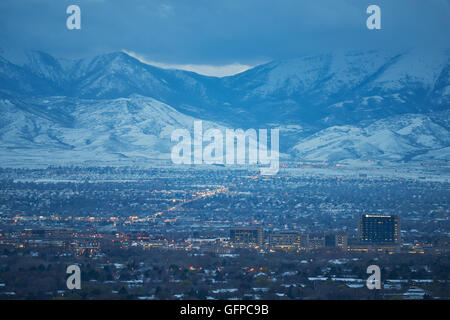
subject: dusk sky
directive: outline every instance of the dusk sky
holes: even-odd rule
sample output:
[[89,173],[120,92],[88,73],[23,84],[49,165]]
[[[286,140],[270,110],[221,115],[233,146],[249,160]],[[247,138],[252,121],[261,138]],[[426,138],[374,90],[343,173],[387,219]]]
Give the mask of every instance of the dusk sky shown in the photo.
[[[450,29],[450,5],[448,0],[400,0],[392,1],[370,0],[317,0],[311,1],[289,0],[186,0],[182,1],[158,0],[1,0],[0,5],[0,47],[5,52],[34,49],[48,52],[58,57],[77,58],[115,51],[125,51],[143,60],[165,67],[173,66],[200,72],[220,75],[237,72],[251,66],[272,60],[289,58],[311,53],[327,52],[343,49],[363,50],[384,48],[405,49],[417,47],[448,46],[448,33]],[[81,7],[81,30],[67,30],[66,25],[66,7],[75,3]],[[381,7],[381,17],[382,30],[370,30],[366,29],[367,8],[371,3]]]

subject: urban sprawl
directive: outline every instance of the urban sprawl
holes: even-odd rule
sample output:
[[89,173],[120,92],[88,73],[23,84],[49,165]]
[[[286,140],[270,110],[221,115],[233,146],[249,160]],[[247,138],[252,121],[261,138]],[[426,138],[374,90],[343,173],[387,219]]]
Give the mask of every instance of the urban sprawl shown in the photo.
[[[282,170],[275,176],[261,176],[258,171],[209,167],[202,169],[185,168],[181,169],[165,168],[149,169],[98,167],[86,168],[0,169],[0,295],[2,299],[34,298],[55,299],[67,298],[106,299],[301,299],[320,298],[343,299],[428,299],[449,298],[449,185],[447,181],[431,181],[424,178],[385,177],[368,173],[348,174],[344,171],[333,174],[321,174],[320,167],[311,174],[299,174],[301,167],[296,171]],[[66,267],[74,264],[79,265],[82,273],[82,290],[68,290],[66,286]],[[378,265],[381,270],[382,289],[370,291],[366,286],[368,265]]]

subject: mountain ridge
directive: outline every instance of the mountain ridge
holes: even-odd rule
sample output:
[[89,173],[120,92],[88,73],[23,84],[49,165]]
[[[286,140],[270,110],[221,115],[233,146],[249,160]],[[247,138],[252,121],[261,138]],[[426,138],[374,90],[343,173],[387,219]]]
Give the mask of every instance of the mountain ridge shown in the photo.
[[[163,139],[153,132],[147,135],[138,130],[143,121],[132,124],[130,113],[113,111],[114,117],[129,116],[128,122],[117,122],[109,137],[103,136],[94,137],[96,122],[102,126],[101,134],[108,135],[105,124],[111,121],[107,112],[88,123],[80,124],[80,119],[99,108],[116,110],[125,101],[135,105],[142,103],[151,109],[160,104],[164,107],[148,114],[158,128],[171,127],[171,122],[165,115],[175,113],[177,117],[208,121],[213,126],[240,128],[280,128],[280,147],[282,152],[287,152],[295,159],[342,161],[346,159],[365,159],[371,156],[388,161],[412,161],[419,156],[425,161],[429,153],[434,160],[441,150],[445,161],[449,155],[445,151],[450,145],[448,122],[436,115],[450,109],[450,56],[448,52],[388,52],[380,51],[331,53],[270,62],[235,75],[219,78],[204,76],[188,71],[163,69],[145,64],[123,52],[110,53],[87,59],[57,59],[45,52],[28,52],[26,63],[18,65],[0,57],[0,97],[2,104],[0,132],[0,155],[13,149],[34,150],[56,149],[92,152],[96,148],[98,154],[120,154],[121,158],[139,154],[167,158],[168,139]],[[393,128],[399,120],[419,124],[420,130],[401,135]],[[77,133],[94,144],[90,150],[74,137]],[[421,146],[418,140],[424,131],[430,144]],[[132,133],[125,142],[120,142],[125,131]],[[147,141],[148,147],[135,141]],[[179,123],[180,127],[190,127],[185,123]]]

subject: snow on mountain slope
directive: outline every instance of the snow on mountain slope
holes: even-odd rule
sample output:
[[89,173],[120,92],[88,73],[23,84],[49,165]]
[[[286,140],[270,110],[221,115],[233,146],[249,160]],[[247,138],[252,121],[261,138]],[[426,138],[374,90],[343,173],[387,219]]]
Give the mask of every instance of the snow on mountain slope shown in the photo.
[[27,60],[22,69],[32,75],[46,81],[61,95],[84,98],[111,98],[126,97],[132,94],[139,94],[152,97],[169,103],[180,95],[184,95],[187,102],[194,100],[206,95],[206,85],[211,81],[208,77],[204,77],[191,72],[176,70],[167,70],[144,64],[123,52],[116,52],[78,60],[57,59],[48,54],[38,51],[31,51],[26,54]]
[[440,76],[449,76],[445,69],[449,64],[449,58],[448,53],[442,52],[438,53],[424,49],[416,49],[402,54],[395,58],[397,61],[384,71],[370,84],[369,88],[382,88],[385,90],[400,89],[406,85],[404,84],[414,84],[419,85],[428,90],[433,90]]
[[403,88],[405,84],[419,84],[424,88],[432,89],[445,67],[449,65],[449,53],[445,51],[432,52],[434,51],[412,50],[404,52],[374,51],[362,52],[336,52],[328,54],[309,56],[280,61],[275,61],[229,78],[228,80],[229,85],[236,81],[243,84],[239,88],[246,92],[244,99],[255,97],[267,98],[276,95],[297,96],[301,94],[310,94],[318,92],[324,97],[363,88],[370,90],[381,87],[389,90]]
[[[79,106],[73,115],[76,120],[75,127],[83,130],[85,134],[78,134],[64,135],[65,141],[72,145],[76,145],[78,150],[92,150],[108,152],[119,152],[124,155],[133,154],[138,154],[144,157],[167,156],[171,149],[170,136],[173,130],[180,128],[188,129],[192,133],[194,118],[182,114],[171,107],[155,99],[138,96],[131,97],[99,102],[94,100]],[[222,126],[206,121],[203,124],[205,130],[211,127],[223,128]]]
[[[163,69],[142,63],[122,51],[79,60],[57,59],[40,51],[27,53],[28,61],[21,67],[0,59],[0,91],[39,96],[51,94],[82,98],[101,99],[112,99],[137,94],[154,98],[172,106],[181,112],[196,117],[207,117],[214,121],[222,121],[234,126],[259,127],[269,122],[292,125],[298,124],[315,130],[334,125],[355,124],[362,120],[383,118],[398,114],[431,112],[446,109],[450,103],[450,55],[448,51],[427,49],[398,52],[384,50],[363,52],[338,52],[270,62],[233,76],[222,78],[208,77],[185,71]],[[337,113],[336,106],[342,106]]]
[[[29,105],[29,101],[18,101],[14,102],[6,99],[0,101],[0,157],[11,159],[12,153],[18,162],[31,157],[40,161],[53,161],[47,157],[52,154],[63,162],[72,162],[77,159],[81,162],[85,160],[113,160],[129,158],[154,159],[168,159],[173,144],[170,140],[171,132],[176,129],[186,129],[193,133],[193,124],[196,119],[180,113],[173,108],[155,99],[135,95],[131,97],[108,100],[83,100],[58,97],[42,99],[37,102],[35,98],[32,102],[38,104],[40,113],[35,112]],[[47,115],[54,114],[55,110],[64,108],[72,104],[68,109],[71,118],[52,118]],[[203,129],[216,128],[223,130],[223,126],[207,121],[203,121]]]
[[86,66],[81,78],[76,80],[76,87],[79,95],[89,97],[110,97],[125,96],[131,93],[138,93],[151,92],[150,96],[158,98],[164,93],[168,93],[170,89],[162,76],[158,77],[149,70],[145,68],[137,61],[133,61],[133,58],[121,53],[98,56],[91,60]]
[[315,161],[339,161],[349,159],[399,161],[397,160],[426,159],[427,152],[436,159],[434,152],[441,149],[446,148],[450,145],[450,132],[445,128],[435,123],[426,115],[411,114],[409,115],[397,116],[377,121],[367,127],[347,126],[335,126],[322,130],[315,134],[302,140],[294,146],[293,150],[300,159]]
[[390,55],[374,51],[365,53],[339,53],[314,56],[309,56],[277,62],[273,62],[263,67],[268,71],[263,74],[264,80],[252,90],[248,92],[247,98],[254,96],[265,97],[282,92],[287,95],[310,94],[318,91],[319,89],[324,97],[338,92],[346,87],[351,87],[362,82],[367,76],[376,73],[382,65],[393,59]]
[[246,111],[261,121],[276,121],[292,124],[309,125],[319,129],[334,125],[354,124],[367,119],[374,120],[407,113],[423,113],[442,110],[448,108],[450,101],[446,89],[449,84],[450,68],[450,55],[448,51],[442,50],[392,52],[382,50],[365,52],[336,52],[328,54],[309,56],[280,61],[275,61],[252,69],[243,73],[224,79],[224,86],[230,88],[234,94],[232,104],[246,107]]
[[208,77],[185,71],[161,69],[141,62],[123,52],[106,54],[91,58],[72,60],[55,58],[43,52],[29,52],[23,65],[16,65],[0,57],[0,156],[42,158],[51,156],[62,159],[95,159],[166,158],[169,151],[168,134],[176,127],[192,129],[194,119],[204,119],[216,127],[249,128],[280,128],[280,152],[290,151],[301,159],[318,160],[365,159],[373,158],[395,161],[426,159],[445,159],[449,142],[448,138],[450,97],[450,56],[448,51],[422,51],[389,52],[384,50],[365,52],[339,52],[271,62],[233,76],[222,78]]
[[1,111],[0,130],[0,135],[1,147],[6,149],[15,148],[32,148],[40,146],[50,147],[51,148],[59,145],[59,143],[52,134],[53,122],[46,118],[37,116],[34,114],[17,107],[9,100],[0,100]]
[[445,161],[449,161],[450,157],[450,147],[444,147],[446,148],[436,149],[432,150],[416,156],[415,158],[414,156],[414,160],[419,161],[428,161],[432,160],[435,161],[440,161],[444,162]]
[[41,95],[54,94],[55,92],[48,81],[37,76],[29,72],[25,69],[12,63],[1,57],[0,58],[0,94],[27,95],[34,94],[39,91]]

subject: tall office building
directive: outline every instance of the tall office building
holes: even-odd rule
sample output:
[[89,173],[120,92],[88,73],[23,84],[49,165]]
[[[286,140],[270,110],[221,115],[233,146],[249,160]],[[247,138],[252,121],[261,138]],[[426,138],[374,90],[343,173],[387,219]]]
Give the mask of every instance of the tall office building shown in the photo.
[[298,232],[292,231],[282,231],[278,232],[275,232],[271,234],[269,238],[270,245],[272,248],[289,249],[307,249],[308,243],[308,239],[307,234],[303,234]]
[[263,231],[262,227],[254,226],[256,227],[235,227],[230,229],[230,241],[235,244],[246,245],[256,245],[261,246],[263,243]]
[[399,219],[397,215],[375,215],[365,214],[360,217],[359,226],[359,235],[361,243],[376,244],[398,244],[400,241],[400,232]]

